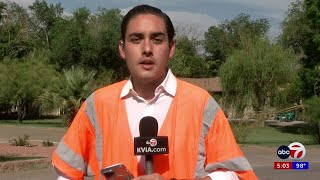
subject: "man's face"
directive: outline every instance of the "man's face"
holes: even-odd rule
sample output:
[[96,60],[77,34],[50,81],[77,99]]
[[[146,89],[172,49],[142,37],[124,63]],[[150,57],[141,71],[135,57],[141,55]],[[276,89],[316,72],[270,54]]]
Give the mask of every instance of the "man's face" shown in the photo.
[[169,45],[169,41],[165,24],[163,19],[157,16],[150,14],[142,14],[144,15],[139,15],[130,20],[128,24],[127,29],[125,36],[125,42],[119,42],[119,51],[121,56],[126,62],[132,78],[134,81],[153,82],[162,81],[165,75],[167,66],[169,59],[173,57],[175,46],[173,42]]

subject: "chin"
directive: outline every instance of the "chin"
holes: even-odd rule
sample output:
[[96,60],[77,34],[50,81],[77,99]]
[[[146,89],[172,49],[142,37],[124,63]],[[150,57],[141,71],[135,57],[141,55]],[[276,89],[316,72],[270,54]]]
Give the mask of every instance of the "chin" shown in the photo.
[[160,77],[156,76],[146,76],[139,78],[141,79],[145,82],[148,83],[152,83],[158,81]]

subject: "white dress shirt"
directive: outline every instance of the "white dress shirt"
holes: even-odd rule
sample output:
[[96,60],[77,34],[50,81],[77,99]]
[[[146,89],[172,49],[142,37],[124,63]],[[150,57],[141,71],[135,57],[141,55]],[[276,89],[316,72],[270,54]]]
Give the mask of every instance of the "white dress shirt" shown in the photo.
[[[130,130],[133,138],[140,136],[139,129],[139,124],[141,119],[146,116],[151,116],[155,118],[158,122],[158,131],[159,131],[165,119],[167,113],[169,109],[174,96],[176,95],[177,81],[176,77],[172,73],[170,68],[167,73],[166,77],[162,83],[155,89],[155,95],[153,99],[149,101],[146,100],[137,94],[133,88],[131,78],[127,81],[122,90],[119,98],[124,98],[126,107]],[[215,171],[208,175],[214,180],[218,179],[221,180],[238,180],[237,176],[234,172],[230,171]],[[144,168],[144,156],[137,156],[140,166]],[[66,180],[60,176],[57,180]]]

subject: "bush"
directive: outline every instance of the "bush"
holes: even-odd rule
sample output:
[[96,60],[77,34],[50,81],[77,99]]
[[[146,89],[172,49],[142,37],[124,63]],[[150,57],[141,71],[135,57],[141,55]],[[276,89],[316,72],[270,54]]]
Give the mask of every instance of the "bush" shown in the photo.
[[24,135],[24,137],[20,137],[19,135],[18,139],[15,139],[9,140],[9,144],[13,146],[26,146],[30,147],[31,145],[31,143],[29,141],[29,135]]
[[314,131],[313,135],[319,144],[320,144],[320,112],[319,108],[320,102],[320,97],[317,97],[315,96],[310,99],[306,101],[305,106],[305,115],[314,127]]
[[231,121],[230,124],[235,138],[238,144],[239,143],[245,143],[250,132],[252,128],[253,124],[253,122],[244,120],[239,120],[241,121]]
[[42,141],[42,145],[45,147],[49,147],[53,146],[53,142],[48,140],[46,141]]

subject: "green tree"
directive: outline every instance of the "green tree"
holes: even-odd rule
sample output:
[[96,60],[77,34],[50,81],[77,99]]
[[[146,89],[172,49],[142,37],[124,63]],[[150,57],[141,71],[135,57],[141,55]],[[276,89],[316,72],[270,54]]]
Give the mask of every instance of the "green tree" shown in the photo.
[[316,61],[314,62],[310,62],[312,66],[313,63],[318,64],[320,61],[319,55],[320,53],[320,11],[320,0],[305,0],[306,10],[306,15],[309,21],[309,26],[312,28],[313,32],[313,38],[312,38],[314,45],[315,49],[314,47],[312,54],[314,55],[311,60]]
[[37,56],[29,56],[24,58],[20,60],[8,59],[1,63],[1,68],[0,75],[1,79],[0,84],[0,102],[7,104],[11,104],[11,106],[15,107],[17,111],[19,123],[22,123],[23,119],[27,116],[30,109],[34,104],[37,98],[49,87],[57,81],[57,73],[54,68],[46,63],[48,61],[41,55]]
[[72,66],[69,70],[63,70],[63,77],[59,79],[55,86],[51,86],[51,88],[46,91],[40,96],[38,97],[37,101],[45,110],[49,110],[53,109],[58,108],[64,109],[66,116],[65,123],[68,127],[72,122],[72,121],[84,100],[92,93],[94,89],[93,84],[96,73],[95,71],[88,71],[81,67],[76,67]]
[[197,52],[197,47],[198,41],[193,39],[194,40],[190,40],[187,36],[181,35],[183,36],[178,36],[175,41],[176,41],[176,51],[174,56],[172,60],[169,61],[169,66],[174,73],[179,77],[205,77],[207,74],[207,66],[205,61]]
[[312,40],[307,46],[305,52],[306,50],[307,59],[304,64],[306,68],[312,69],[310,70],[313,71],[314,76],[314,80],[311,84],[310,82],[310,86],[312,89],[311,85],[313,85],[314,93],[314,95],[317,95],[316,91],[317,85],[320,81],[320,0],[315,0],[313,1],[309,0],[305,0],[306,10],[306,14],[309,21],[309,25],[313,31],[312,36]]
[[5,14],[3,14],[5,9],[6,9],[7,4],[3,2],[0,2],[0,23],[2,19],[4,15]]
[[267,106],[275,107],[279,106],[283,103],[285,103],[285,92],[289,85],[294,79],[298,66],[293,52],[288,50],[284,50],[280,45],[271,44],[267,39],[258,39],[254,40],[249,40],[241,45],[242,48],[233,52],[222,66],[219,74],[224,92],[224,102],[227,107],[235,107],[238,114],[242,114],[246,107],[252,107],[256,111],[262,111]]
[[60,93],[61,96],[64,100],[65,101],[67,117],[66,118],[66,123],[69,127],[72,122],[72,121],[84,100],[89,96],[93,89],[92,88],[93,83],[96,72],[92,71],[88,72],[82,68],[81,67],[77,68],[72,67],[70,70],[66,70],[63,72],[64,76],[64,80],[65,86],[64,91]]
[[2,16],[0,26],[0,61],[4,59],[5,56],[8,56],[12,58],[21,58],[27,55],[31,51],[32,47],[30,43],[30,38],[33,32],[32,31],[30,22],[30,18],[26,10],[22,7],[15,3],[9,3],[5,5],[3,4],[1,5],[2,9]]
[[[61,70],[70,68],[73,66],[79,65],[82,66],[82,62],[84,59],[90,61],[94,61],[95,54],[93,53],[94,41],[89,33],[89,28],[88,23],[90,16],[90,11],[86,8],[79,8],[73,12],[73,15],[70,20],[68,19],[60,20],[57,24],[52,31],[55,36],[52,40],[52,52],[50,62],[56,65],[60,72]],[[91,53],[91,56],[86,55]]]
[[318,39],[320,32],[319,13],[320,11],[319,0],[312,1],[308,0],[303,1],[299,0],[291,4],[287,12],[287,16],[282,24],[282,28],[283,32],[279,39],[281,43],[284,47],[288,47],[293,48],[300,60],[300,63],[304,66],[299,72],[300,82],[297,81],[298,86],[295,88],[299,88],[302,93],[300,96],[307,98],[313,97],[314,93],[314,87],[320,79],[319,66],[320,68],[320,42]]
[[32,21],[34,29],[33,29],[35,33],[34,42],[37,46],[38,48],[43,47],[44,47],[49,50],[51,43],[51,38],[50,31],[53,27],[56,21],[57,21],[62,18],[63,9],[61,5],[61,3],[55,4],[49,4],[44,0],[37,0],[33,2],[33,3],[29,8],[31,11],[32,17]]
[[320,113],[319,109],[320,101],[320,97],[317,97],[315,96],[311,98],[306,102],[306,108],[305,106],[306,111],[307,112],[305,112],[307,116],[310,121],[314,126],[315,128],[313,132],[314,132],[314,136],[318,143],[320,144]]
[[310,39],[310,34],[312,31],[308,24],[308,21],[307,16],[305,12],[305,7],[302,1],[298,0],[296,1],[291,3],[289,8],[287,12],[286,11],[286,16],[284,20],[281,24],[282,29],[282,33],[279,37],[279,42],[286,48],[292,48],[296,54],[297,54],[302,58],[304,55],[304,47]]
[[120,25],[122,17],[120,14],[120,10],[116,9],[107,10],[105,9],[99,9],[98,13],[93,15],[87,8],[78,8],[73,14],[73,16],[68,19],[64,19],[59,21],[54,28],[53,33],[55,38],[52,41],[52,52],[50,62],[56,65],[59,70],[71,68],[73,66],[81,66],[88,70],[95,70],[99,74],[111,70],[118,73],[113,73],[113,80],[116,81],[129,75],[124,61],[122,61],[119,55],[117,47],[120,37]]
[[210,66],[210,70],[212,75],[216,75],[220,67],[225,61],[228,56],[235,50],[239,49],[240,44],[241,46],[241,41],[245,40],[249,38],[263,37],[267,36],[269,28],[269,24],[267,20],[263,19],[251,20],[249,15],[245,14],[240,14],[232,20],[226,20],[217,26],[211,26],[205,34],[204,46],[207,56],[207,60]]
[[87,62],[88,66],[94,67],[98,70],[99,74],[105,71],[113,71],[118,73],[113,73],[113,81],[118,81],[118,80],[128,76],[128,71],[126,67],[125,61],[121,60],[118,50],[118,43],[120,39],[120,34],[121,30],[120,29],[122,17],[119,9],[112,9],[108,10],[103,8],[98,10],[98,14],[91,19],[90,23],[90,27],[96,27],[94,28],[90,28],[90,33],[94,37],[96,44],[96,51],[97,57],[94,62]]

